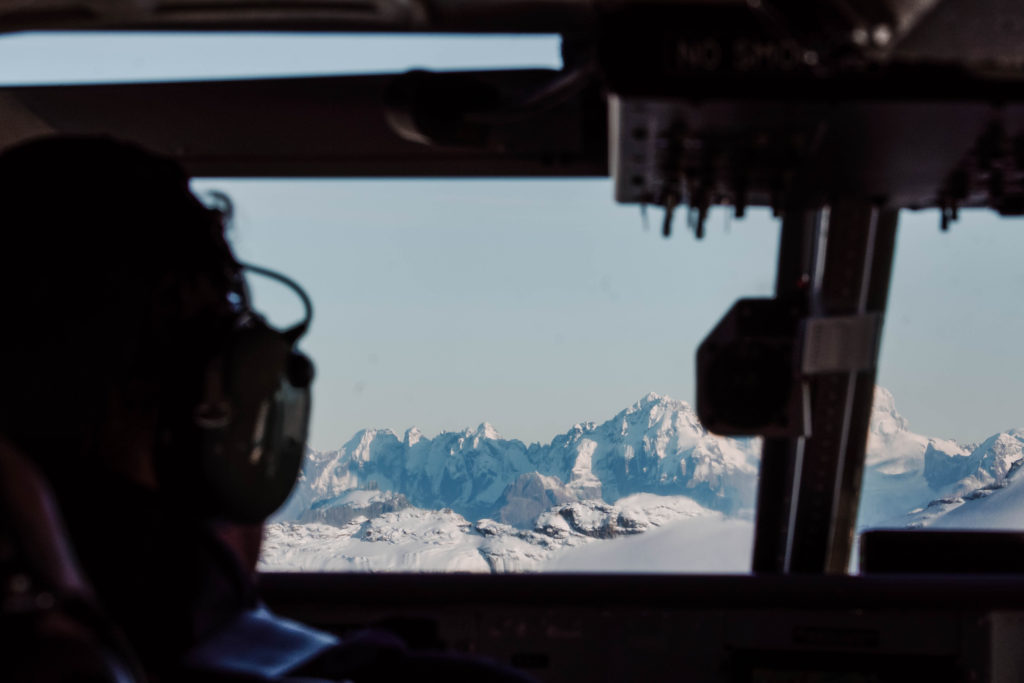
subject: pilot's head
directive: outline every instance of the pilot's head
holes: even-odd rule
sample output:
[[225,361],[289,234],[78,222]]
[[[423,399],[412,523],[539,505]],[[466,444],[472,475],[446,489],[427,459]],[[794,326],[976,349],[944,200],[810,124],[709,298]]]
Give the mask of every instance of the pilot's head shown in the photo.
[[[123,625],[145,660],[175,659],[202,635],[252,601],[251,588],[240,572],[255,566],[262,520],[284,501],[297,476],[305,444],[312,365],[293,348],[308,326],[311,305],[300,288],[282,275],[237,263],[225,239],[226,211],[207,207],[190,192],[188,177],[176,163],[127,144],[99,138],[52,138],[30,142],[0,154],[0,437],[39,465],[55,493],[73,546],[104,607]],[[306,303],[307,319],[286,332],[273,329],[250,307],[242,273],[246,268],[292,285]],[[241,565],[217,538],[235,550]]]
[[187,176],[177,164],[131,145],[103,138],[47,138],[21,145],[0,154],[0,294],[4,331],[0,336],[0,431],[47,470],[66,472],[79,465],[104,468],[142,484],[154,487],[153,436],[163,389],[172,374],[203,364],[206,338],[232,318],[229,296],[240,269],[224,239],[225,213],[203,205],[190,191]]
[[262,268],[245,268],[277,279],[297,290],[307,307],[307,319],[287,331],[272,330],[250,306],[241,270],[225,239],[225,211],[207,207],[191,193],[187,176],[176,163],[127,144],[99,138],[51,138],[28,143],[0,155],[0,301],[5,321],[0,341],[0,433],[40,464],[64,499],[92,505],[94,488],[108,489],[116,481],[152,490],[179,515],[246,524],[260,522],[285,500],[299,472],[308,424],[311,363],[293,348],[307,328],[311,311],[308,298],[290,279]]

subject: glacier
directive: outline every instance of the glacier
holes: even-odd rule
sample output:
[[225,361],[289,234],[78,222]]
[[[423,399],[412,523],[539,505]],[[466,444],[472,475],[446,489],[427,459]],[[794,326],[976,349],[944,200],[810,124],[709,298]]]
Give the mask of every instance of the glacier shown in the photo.
[[[651,393],[602,423],[580,422],[545,445],[503,438],[491,424],[429,437],[413,427],[400,437],[390,430],[362,430],[336,451],[309,451],[293,494],[267,525],[260,565],[262,571],[453,571],[457,572],[626,571],[749,571],[760,448],[758,439],[732,439],[707,432],[688,403]],[[974,447],[914,433],[896,409],[893,395],[879,386],[874,398],[857,528],[994,525],[986,506],[999,513],[999,523],[1024,527],[1024,508],[1012,502],[1024,496],[1015,476],[1024,461],[1024,430],[1008,430]]]

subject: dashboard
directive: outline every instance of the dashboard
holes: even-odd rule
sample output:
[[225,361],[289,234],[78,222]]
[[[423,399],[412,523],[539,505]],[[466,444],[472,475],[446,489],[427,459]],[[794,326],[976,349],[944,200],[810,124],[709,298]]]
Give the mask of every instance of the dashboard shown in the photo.
[[1024,675],[1024,655],[1018,646],[1024,636],[1024,579],[1011,576],[725,576],[565,575],[543,576],[263,574],[260,585],[270,606],[283,614],[344,635],[360,628],[381,627],[401,634],[413,648],[454,650],[479,654],[519,667],[545,681],[721,681],[725,682],[828,681],[1017,681]]

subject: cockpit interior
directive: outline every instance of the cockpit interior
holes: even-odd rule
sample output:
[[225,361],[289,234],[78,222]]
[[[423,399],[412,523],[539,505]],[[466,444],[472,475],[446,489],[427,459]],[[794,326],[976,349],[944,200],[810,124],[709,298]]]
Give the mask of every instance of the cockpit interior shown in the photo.
[[[490,499],[455,493],[434,505],[432,534],[469,534],[478,548],[501,536],[504,550],[463,565],[375,564],[353,552],[333,566],[325,550],[300,568],[303,550],[289,534],[400,543],[401,529],[374,522],[426,506],[421,489],[401,490],[385,464],[414,468],[420,432],[375,436],[358,423],[305,453],[324,488],[286,503],[268,532],[256,583],[269,610],[339,637],[370,627],[394,633],[416,651],[470,653],[552,683],[576,681],[991,681],[1024,681],[1024,508],[1011,504],[1024,446],[1016,430],[973,435],[963,443],[898,435],[885,444],[916,449],[912,466],[872,444],[907,429],[893,409],[884,428],[872,426],[892,394],[878,392],[880,364],[906,316],[891,296],[911,230],[965,241],[997,224],[1011,233],[1024,213],[1024,6],[1007,0],[366,0],[0,0],[0,47],[27,37],[67,62],[60,40],[133,38],[140,62],[161,42],[186,61],[187,38],[233,46],[235,38],[352,43],[373,38],[495,41],[547,36],[555,63],[523,68],[416,68],[340,74],[331,63],[299,73],[105,79],[35,79],[38,63],[7,63],[0,72],[0,151],[46,135],[114,136],[174,160],[187,171],[197,192],[237,194],[229,236],[246,260],[270,268],[290,236],[305,243],[306,262],[288,278],[312,281],[310,299],[296,298],[274,273],[256,295],[304,302],[305,324],[315,331],[337,295],[349,308],[312,354],[317,374],[289,355],[290,388],[313,388],[313,409],[355,413],[371,393],[345,366],[404,353],[389,340],[411,334],[435,290],[461,292],[468,339],[482,327],[529,349],[564,344],[564,358],[589,357],[589,336],[543,330],[555,316],[649,356],[641,340],[661,334],[654,314],[685,321],[688,309],[716,300],[716,317],[693,327],[694,347],[679,346],[664,371],[691,373],[685,416],[708,451],[636,484],[647,445],[599,468],[601,424],[584,422],[544,445],[570,418],[511,445],[486,423],[455,436],[499,462],[486,484],[439,483]],[[532,331],[504,316],[538,304],[515,300],[504,314],[484,285],[489,269],[566,292],[565,302],[587,298],[544,269],[590,258],[589,215],[548,246],[549,223],[512,217],[518,198],[488,194],[495,178],[541,198],[539,214],[561,222],[591,201],[625,238],[659,251],[679,247],[666,262],[613,246],[634,264],[586,285],[628,311],[658,301],[639,318],[571,314],[571,303],[553,305]],[[73,607],[31,587],[35,574],[75,595],[84,583],[46,481],[19,459],[0,453],[0,497],[9,527],[33,541],[28,559],[4,550],[3,620],[15,625],[28,612],[60,622]],[[647,495],[674,495],[671,515],[724,519],[704,540],[738,543],[744,555],[717,570],[701,549],[687,571],[598,559],[549,572],[530,562],[549,550],[654,539],[673,544]],[[60,664],[36,656],[13,680],[149,680],[122,636],[82,620],[117,661],[58,646]],[[319,236],[298,224],[319,219],[282,209],[262,242],[244,232],[260,207],[277,205],[299,183],[354,183],[347,205],[353,232]],[[753,289],[742,265],[716,265],[687,290],[617,285],[690,259],[741,247],[761,278]],[[978,336],[1004,337],[1006,358],[1014,357],[1015,293],[977,291]],[[495,260],[437,286],[417,272],[451,272],[463,246],[433,248],[433,232],[451,224],[458,245],[476,240]],[[1008,246],[997,266],[988,247],[948,272],[952,288],[978,290],[971,280],[989,269],[1024,287]],[[640,419],[661,420],[670,402],[653,393],[606,424],[623,435]],[[625,377],[643,358],[609,362],[593,357],[587,375],[634,390]],[[1019,416],[1014,366],[994,359],[1004,373],[991,404]],[[397,234],[386,220],[412,223],[433,198],[449,194],[436,220]],[[519,361],[481,354],[471,373],[485,403],[490,366]],[[938,322],[931,339],[900,357],[907,368],[948,334]],[[498,259],[546,249],[560,258],[500,267]],[[525,395],[503,374],[490,389],[511,404]],[[981,403],[980,395],[950,381],[948,402]],[[442,355],[415,381],[446,383]],[[387,334],[364,344],[350,330],[379,325]],[[935,521],[954,512],[980,522],[969,528]],[[896,499],[912,486],[923,492],[913,511]],[[405,391],[386,383],[380,398],[400,405]],[[576,420],[606,419],[596,398]],[[552,396],[572,384],[553,366]],[[700,475],[721,461],[742,475]],[[723,306],[708,289],[733,280]],[[901,511],[897,524],[882,524],[885,505]],[[316,393],[337,375],[345,391]],[[327,453],[360,428],[347,451]],[[965,331],[961,362],[976,354]],[[940,393],[925,375],[918,393]],[[438,408],[438,424],[462,425]],[[268,60],[288,64],[289,47]],[[862,487],[889,485],[868,499]]]

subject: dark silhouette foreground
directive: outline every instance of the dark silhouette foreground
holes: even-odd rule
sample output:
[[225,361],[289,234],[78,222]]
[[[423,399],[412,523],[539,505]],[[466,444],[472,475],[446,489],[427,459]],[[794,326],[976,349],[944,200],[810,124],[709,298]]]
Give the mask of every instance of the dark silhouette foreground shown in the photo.
[[[240,519],[216,500],[233,482],[215,481],[209,461],[223,456],[240,409],[231,407],[231,386],[243,386],[277,360],[237,350],[275,348],[282,335],[251,324],[258,316],[246,306],[242,271],[225,239],[226,211],[203,205],[189,190],[189,179],[177,165],[128,144],[93,138],[52,138],[32,142],[0,155],[0,280],[5,332],[0,335],[0,475],[0,571],[7,587],[0,635],[15,645],[14,680],[287,680],[291,677],[362,681],[434,679],[450,681],[518,681],[521,674],[477,659],[412,651],[387,632],[332,635],[280,618],[263,609],[252,578],[262,524]],[[273,376],[297,374],[289,358]]]

